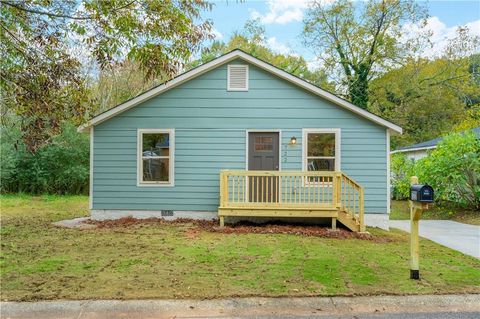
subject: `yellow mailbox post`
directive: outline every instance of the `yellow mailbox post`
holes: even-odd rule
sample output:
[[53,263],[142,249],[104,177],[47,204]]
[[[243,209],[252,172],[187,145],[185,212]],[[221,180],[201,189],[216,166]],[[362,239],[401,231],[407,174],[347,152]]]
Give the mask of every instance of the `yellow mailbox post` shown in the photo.
[[409,205],[410,207],[410,223],[411,227],[410,236],[410,249],[411,253],[410,270],[410,279],[419,279],[419,221],[423,211],[429,209],[429,203],[433,203],[433,189],[427,185],[419,185],[417,176],[411,176],[411,185]]

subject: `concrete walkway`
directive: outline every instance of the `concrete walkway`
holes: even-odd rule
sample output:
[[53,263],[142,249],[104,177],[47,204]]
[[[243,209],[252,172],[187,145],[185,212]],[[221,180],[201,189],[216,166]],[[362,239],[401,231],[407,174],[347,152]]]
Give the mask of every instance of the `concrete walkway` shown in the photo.
[[380,296],[358,297],[316,297],[294,298],[239,298],[212,300],[138,300],[122,301],[108,300],[86,301],[55,301],[33,302],[1,302],[1,318],[22,319],[33,318],[37,319],[52,318],[76,319],[111,318],[248,318],[273,318],[277,317],[290,318],[392,318],[399,319],[417,317],[432,319],[445,318],[478,318],[480,314],[480,295],[421,295],[417,296]]
[[[428,239],[445,246],[471,256],[478,258],[480,258],[480,226],[466,224],[445,220],[420,220],[419,227],[419,232],[420,236]],[[410,220],[390,220],[390,227],[409,232],[410,230]]]

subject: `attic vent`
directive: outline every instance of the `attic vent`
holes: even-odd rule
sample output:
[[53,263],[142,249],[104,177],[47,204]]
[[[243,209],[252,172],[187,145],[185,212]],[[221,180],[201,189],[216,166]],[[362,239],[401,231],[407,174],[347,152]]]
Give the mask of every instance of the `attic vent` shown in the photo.
[[248,65],[228,65],[227,86],[227,91],[248,91]]

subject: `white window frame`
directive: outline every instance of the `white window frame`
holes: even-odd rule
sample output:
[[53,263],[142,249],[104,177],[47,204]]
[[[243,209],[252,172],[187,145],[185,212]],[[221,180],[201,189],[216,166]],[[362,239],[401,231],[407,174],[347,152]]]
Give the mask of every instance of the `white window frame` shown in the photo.
[[[229,64],[227,67],[227,91],[248,91],[249,89],[249,66],[246,64]],[[230,77],[231,67],[239,67],[237,66],[245,67],[246,71],[246,88],[231,88],[230,85]]]
[[[173,187],[174,183],[175,149],[175,129],[138,129],[137,132],[137,186],[142,187]],[[169,135],[169,180],[167,181],[143,181],[143,158],[142,153],[143,134],[154,134],[156,133],[168,133]],[[153,158],[167,158],[167,156],[159,156]]]
[[[325,133],[329,134],[334,133],[335,135],[335,171],[341,171],[341,128],[330,128],[326,129],[312,128],[306,128],[302,130],[302,171],[308,171],[307,162],[308,138],[308,134],[313,133]],[[330,157],[316,157],[320,159],[323,158],[332,158]]]

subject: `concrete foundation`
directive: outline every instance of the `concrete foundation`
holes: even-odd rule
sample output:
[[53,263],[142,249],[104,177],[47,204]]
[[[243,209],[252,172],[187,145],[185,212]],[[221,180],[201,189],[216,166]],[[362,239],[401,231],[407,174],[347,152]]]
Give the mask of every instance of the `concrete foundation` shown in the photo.
[[200,211],[168,211],[168,214],[164,211],[155,211],[151,210],[147,211],[139,210],[91,210],[91,219],[96,220],[113,220],[128,217],[133,217],[138,219],[155,218],[162,218],[166,220],[174,220],[180,218],[200,219],[205,220],[210,220],[218,218],[217,212]]
[[[217,212],[201,211],[160,211],[120,210],[91,210],[91,219],[96,220],[113,220],[128,217],[132,217],[140,219],[153,218],[162,218],[166,220],[174,220],[180,218],[185,218],[207,220],[212,220],[218,218]],[[228,224],[236,223],[240,221],[247,221],[255,223],[263,223],[274,220],[287,222],[326,225],[330,225],[331,221],[331,218],[289,218],[245,217],[226,217],[224,221]],[[389,230],[389,214],[365,214],[365,225],[372,227],[377,227],[382,229]]]
[[365,214],[365,224],[366,226],[375,227],[389,231],[389,214]]

